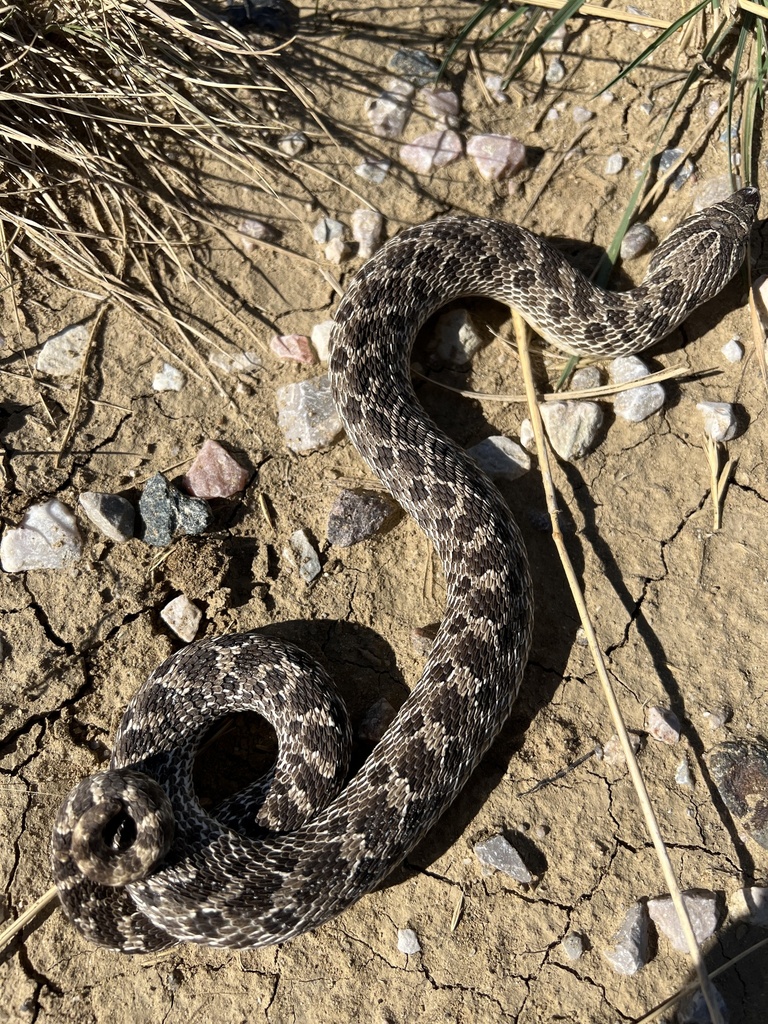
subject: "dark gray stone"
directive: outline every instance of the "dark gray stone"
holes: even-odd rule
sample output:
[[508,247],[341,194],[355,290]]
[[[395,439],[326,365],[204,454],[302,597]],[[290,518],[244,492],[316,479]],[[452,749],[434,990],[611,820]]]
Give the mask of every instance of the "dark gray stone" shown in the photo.
[[397,511],[397,506],[389,497],[375,492],[344,489],[338,495],[330,512],[327,527],[327,538],[332,545],[340,547],[349,547],[377,533],[391,516]]
[[147,482],[139,502],[140,514],[144,524],[143,538],[146,543],[159,547],[167,546],[176,535],[196,535],[205,531],[212,521],[212,512],[207,502],[202,499],[184,495],[169,483],[162,473],[157,473]]
[[421,50],[413,50],[399,49],[388,62],[388,69],[400,77],[418,86],[423,86],[434,84],[437,80],[437,76],[440,66],[440,62],[433,59]]

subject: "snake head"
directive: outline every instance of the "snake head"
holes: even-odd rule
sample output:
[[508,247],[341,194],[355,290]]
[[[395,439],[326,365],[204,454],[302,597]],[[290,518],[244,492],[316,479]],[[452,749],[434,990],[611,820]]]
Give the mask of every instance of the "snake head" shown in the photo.
[[757,188],[750,186],[738,190],[726,199],[691,216],[666,238],[656,251],[649,265],[646,285],[666,287],[678,284],[686,300],[690,300],[689,311],[717,294],[736,273],[744,260],[751,230],[760,204],[760,194]]

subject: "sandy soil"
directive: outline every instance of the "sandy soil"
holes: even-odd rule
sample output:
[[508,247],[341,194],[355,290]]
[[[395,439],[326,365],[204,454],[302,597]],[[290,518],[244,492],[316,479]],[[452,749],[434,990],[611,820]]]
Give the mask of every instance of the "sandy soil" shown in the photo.
[[[59,801],[78,780],[103,765],[124,706],[146,675],[179,644],[157,615],[168,598],[182,591],[205,610],[204,635],[265,625],[318,655],[338,680],[356,722],[379,695],[399,705],[424,660],[412,645],[411,630],[441,617],[443,582],[425,539],[406,517],[376,539],[342,552],[326,544],[327,514],[341,482],[366,481],[368,472],[348,442],[300,459],[288,453],[276,424],[275,387],[319,372],[276,360],[265,348],[271,331],[305,333],[332,314],[336,299],[307,230],[324,209],[346,221],[361,202],[341,187],[305,172],[315,209],[297,184],[284,189],[292,219],[254,190],[237,189],[240,204],[281,227],[285,247],[318,259],[317,266],[275,252],[235,253],[214,245],[204,256],[241,299],[241,325],[230,327],[201,294],[187,296],[199,315],[231,333],[230,353],[262,344],[263,368],[247,383],[217,371],[218,391],[201,371],[209,352],[181,350],[177,337],[151,338],[122,314],[109,312],[85,380],[87,407],[60,467],[55,458],[74,399],[74,385],[53,393],[56,428],[45,419],[33,383],[3,376],[4,523],[15,525],[26,507],[55,495],[74,508],[81,490],[117,491],[135,500],[153,472],[182,473],[205,437],[221,439],[254,473],[243,497],[219,503],[210,533],[175,543],[164,559],[139,540],[114,546],[81,519],[87,554],[73,571],[0,575],[0,632],[3,650],[0,851],[5,917],[13,917],[49,888],[49,832]],[[550,536],[540,528],[544,504],[537,469],[504,493],[523,527],[535,582],[536,632],[523,692],[512,718],[455,807],[386,887],[317,932],[277,948],[236,953],[181,946],[159,956],[130,958],[87,945],[55,908],[3,954],[0,1020],[52,1022],[347,1022],[612,1022],[636,1018],[690,978],[691,961],[660,937],[653,961],[633,978],[617,976],[600,955],[628,906],[665,888],[625,769],[594,758],[534,794],[528,791],[613,734]],[[721,898],[744,884],[766,884],[768,853],[738,833],[711,784],[702,755],[719,740],[765,733],[767,571],[765,393],[754,358],[730,366],[719,351],[735,333],[750,338],[743,282],[736,282],[655,352],[649,362],[720,372],[671,386],[664,412],[637,426],[615,419],[608,403],[603,441],[590,457],[555,470],[572,553],[629,726],[642,731],[648,705],[670,705],[684,725],[678,747],[645,738],[638,756],[683,887],[713,888]],[[419,181],[396,165],[383,186],[371,186],[351,173],[361,151],[396,156],[396,145],[373,139],[316,136],[309,162],[338,176],[385,214],[389,233],[450,208],[519,221],[550,168],[577,131],[570,108],[579,103],[597,112],[576,156],[563,164],[524,223],[532,229],[578,242],[584,267],[594,266],[594,246],[607,246],[660,123],[638,109],[650,84],[667,81],[687,58],[670,49],[605,103],[593,94],[645,40],[626,29],[572,21],[564,86],[517,93],[503,106],[487,105],[470,64],[456,63],[463,132],[509,132],[529,146],[530,164],[509,189],[484,183],[467,160]],[[363,131],[362,100],[384,86],[387,60],[400,44],[439,54],[473,7],[467,4],[399,5],[382,28],[367,12],[334,3],[301,42],[318,56],[313,85],[320,106]],[[47,336],[93,312],[93,300],[56,291],[42,275],[26,279],[25,327],[18,339],[7,316],[2,368],[18,372]],[[738,461],[719,532],[713,534],[709,476],[696,402],[704,399],[737,402],[744,430],[728,451]],[[494,433],[519,436],[522,404],[464,400],[425,382],[418,392],[429,411],[464,445]],[[466,374],[435,372],[443,382],[489,394],[521,391],[515,358],[499,340],[490,342]],[[757,1022],[767,997],[765,959],[756,954],[721,979],[733,1021]],[[501,830],[512,838],[541,882],[525,889],[499,873],[484,877],[471,846]],[[286,538],[301,526],[312,532],[322,550],[323,574],[308,589],[281,554]],[[650,220],[660,237],[689,211],[695,180],[660,203]],[[723,101],[728,86],[713,75],[702,84],[682,138],[693,139],[704,126],[710,100]],[[713,967],[761,935],[727,921],[707,955]],[[168,355],[162,341],[188,369],[182,392],[155,394],[150,381]],[[699,181],[727,170],[725,150],[714,135],[695,154]],[[423,953],[408,958],[396,950],[398,927],[415,928]],[[571,963],[559,943],[572,930],[585,937],[584,957]],[[336,59],[350,70],[358,90],[341,89],[328,66]],[[604,177],[605,159],[618,148],[628,161],[621,175]],[[694,788],[676,785],[674,772],[685,754],[693,770]],[[728,725],[712,730],[706,712],[731,707]],[[481,55],[485,71],[503,67],[502,47]],[[504,312],[473,304],[473,312],[497,325]],[[661,112],[674,94],[671,84],[653,95]],[[567,104],[556,121],[543,118],[558,100]],[[414,115],[406,139],[430,126]],[[259,495],[266,495],[275,527],[262,514]],[[557,363],[538,368],[554,381]]]

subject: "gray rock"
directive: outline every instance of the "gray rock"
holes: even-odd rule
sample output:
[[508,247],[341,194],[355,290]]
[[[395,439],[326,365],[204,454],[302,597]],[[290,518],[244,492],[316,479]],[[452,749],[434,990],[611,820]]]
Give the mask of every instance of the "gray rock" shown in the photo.
[[[667,174],[676,161],[680,159],[684,154],[684,150],[677,148],[671,148],[663,151],[659,159],[659,175],[663,176]],[[678,191],[692,175],[695,169],[692,161],[686,160],[673,177],[672,182],[672,186],[673,190]]]
[[332,545],[340,547],[349,547],[377,533],[397,510],[397,506],[392,499],[378,492],[344,489],[338,494],[330,511],[327,528],[327,538]]
[[316,243],[324,246],[333,239],[343,239],[346,233],[346,227],[342,222],[336,219],[324,216],[317,221],[312,232],[313,238]]
[[30,506],[25,512],[18,528],[6,529],[0,543],[0,564],[5,572],[12,573],[37,569],[57,569],[64,568],[79,560],[82,554],[82,540],[75,517],[70,509],[56,498],[43,503]]
[[392,163],[387,159],[376,159],[370,158],[360,162],[355,168],[355,172],[357,175],[373,184],[380,184],[384,181]]
[[294,532],[289,539],[288,545],[284,549],[283,554],[296,568],[302,580],[306,583],[310,583],[321,574],[321,566],[318,553],[306,530],[301,529]]
[[584,953],[584,940],[582,935],[577,932],[569,932],[563,939],[560,944],[562,950],[567,959],[572,962],[578,961]]
[[353,239],[358,243],[358,256],[362,259],[367,259],[374,253],[381,243],[384,225],[384,218],[380,212],[368,209],[359,209],[352,212],[351,223]]
[[399,49],[390,59],[387,66],[390,71],[416,86],[423,86],[435,84],[440,67],[440,63],[421,50]]
[[543,421],[551,444],[556,453],[565,461],[571,461],[585,456],[596,444],[598,433],[603,421],[603,414],[600,406],[595,403],[586,401],[558,401],[542,403],[540,409]]
[[435,354],[439,359],[452,366],[462,367],[468,364],[474,355],[484,345],[484,340],[479,333],[470,313],[465,308],[456,308],[440,315],[435,326]]
[[720,744],[707,753],[706,758],[713,779],[724,802],[741,829],[762,847],[768,849],[768,746],[761,742],[750,742],[742,740],[734,740]]
[[621,244],[620,253],[622,260],[628,261],[636,258],[645,252],[656,243],[656,237],[653,231],[646,223],[636,223],[628,229]]
[[287,447],[297,453],[306,453],[329,447],[340,435],[343,429],[341,420],[332,400],[329,375],[324,374],[314,378],[282,387],[276,390],[278,409],[278,424],[284,435]]
[[673,745],[679,742],[681,733],[680,722],[676,715],[669,709],[652,705],[647,711],[646,722],[649,734],[657,740],[667,744]]
[[716,442],[725,442],[731,440],[738,434],[738,424],[734,408],[730,403],[702,401],[697,404],[697,408],[703,415],[705,432]]
[[604,166],[604,174],[609,175],[616,175],[622,171],[624,164],[624,156],[618,151],[612,154],[608,157]]
[[79,371],[88,343],[90,332],[89,326],[81,323],[73,325],[50,337],[43,346],[36,361],[36,367],[38,371],[52,376],[67,376]]
[[733,189],[730,175],[726,174],[700,182],[696,189],[692,207],[693,212],[698,212],[727,198],[732,194]]
[[[720,917],[716,894],[710,891],[697,889],[683,892],[683,898],[697,942],[702,943],[714,934]],[[648,900],[648,913],[658,929],[666,936],[677,951],[687,953],[688,947],[671,896],[665,895]]]
[[524,863],[519,853],[502,834],[497,834],[491,838],[474,846],[473,850],[480,863],[489,868],[501,871],[523,884],[530,884],[534,881],[534,877]]
[[201,499],[183,494],[170,484],[163,474],[157,472],[146,484],[139,502],[139,508],[144,527],[143,539],[146,543],[159,547],[167,546],[176,535],[200,535],[212,522],[212,512],[207,502]]
[[677,767],[675,771],[675,783],[683,787],[692,788],[694,784],[689,762],[687,756],[684,755]]
[[643,903],[635,903],[628,910],[619,927],[610,940],[610,946],[602,952],[616,973],[632,976],[649,961],[649,928],[648,913]]
[[601,386],[603,382],[600,368],[594,364],[577,369],[573,374],[570,383],[570,390],[589,390]]
[[[629,422],[641,422],[664,406],[665,394],[662,384],[653,383],[618,393],[614,398],[614,413]],[[609,371],[613,383],[624,383],[640,379],[649,375],[649,370],[640,359],[632,355],[619,357],[610,362]]]
[[467,449],[467,453],[488,476],[495,480],[514,481],[529,471],[531,462],[529,454],[518,444],[511,439],[503,436],[492,436]]
[[118,543],[122,543],[132,538],[134,534],[135,511],[132,505],[120,495],[87,491],[80,494],[79,503],[88,519],[108,538]]

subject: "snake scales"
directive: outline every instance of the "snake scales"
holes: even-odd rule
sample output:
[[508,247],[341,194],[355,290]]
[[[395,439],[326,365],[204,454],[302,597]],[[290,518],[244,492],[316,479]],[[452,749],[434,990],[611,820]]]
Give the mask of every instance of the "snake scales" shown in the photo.
[[[692,310],[721,290],[740,266],[759,201],[757,189],[747,188],[683,222],[656,251],[643,284],[625,294],[598,291],[543,240],[516,226],[480,218],[442,219],[404,232],[384,246],[359,272],[337,311],[330,363],[333,396],[350,438],[370,467],[428,535],[444,564],[447,587],[446,612],[421,678],[361,770],[346,783],[350,731],[344,709],[321,671],[301,651],[254,632],[209,639],[189,646],[160,666],[131,701],[118,730],[110,767],[81,782],[61,806],[53,831],[52,866],[65,911],[85,937],[126,952],[151,951],[182,940],[237,948],[281,942],[329,919],[375,888],[419,841],[460,791],[508,716],[526,663],[532,624],[531,591],[525,551],[515,522],[495,488],[423,412],[410,385],[409,360],[414,335],[430,314],[451,298],[481,294],[515,306],[544,337],[569,352],[612,355],[645,349],[672,331]],[[265,780],[229,800],[212,816],[199,807],[190,770],[200,740],[213,721],[230,711],[256,710],[274,725],[279,745],[278,761]]]

